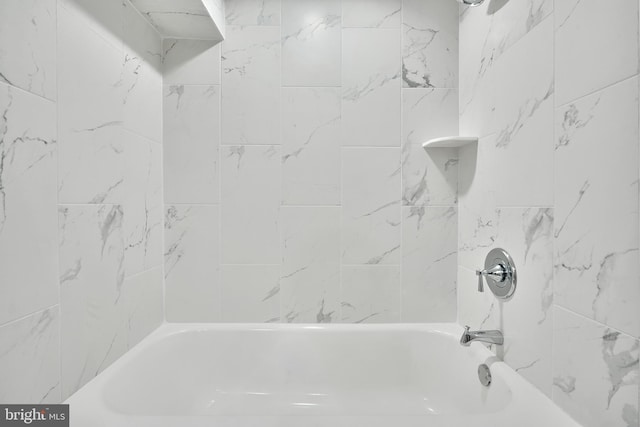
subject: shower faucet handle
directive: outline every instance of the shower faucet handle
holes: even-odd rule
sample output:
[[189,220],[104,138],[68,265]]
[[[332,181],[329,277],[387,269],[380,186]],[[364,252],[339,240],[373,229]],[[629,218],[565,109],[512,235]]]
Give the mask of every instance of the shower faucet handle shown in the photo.
[[476,270],[476,274],[478,277],[478,292],[484,292],[483,277],[489,277],[493,278],[496,282],[502,282],[506,280],[508,272],[504,265],[499,263],[495,265],[488,269],[480,270]]
[[486,257],[485,262],[484,269],[475,271],[478,278],[478,292],[484,292],[484,280],[492,292],[497,298],[505,300],[510,299],[516,289],[517,279],[516,267],[512,258],[504,249],[496,248],[490,251]]

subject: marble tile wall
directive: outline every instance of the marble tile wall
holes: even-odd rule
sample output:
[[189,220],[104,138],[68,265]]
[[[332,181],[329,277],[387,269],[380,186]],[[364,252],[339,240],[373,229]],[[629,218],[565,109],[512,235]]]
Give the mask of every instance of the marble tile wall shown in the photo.
[[162,262],[163,217],[161,121],[162,117],[161,45],[159,36],[126,1],[51,0],[11,1],[0,3],[0,400],[4,402],[60,402],[88,381],[159,325],[163,317]]
[[[625,0],[614,5],[596,0],[487,1],[480,8],[460,8],[460,134],[480,136],[479,144],[459,151],[458,321],[474,328],[501,328],[507,343],[499,352],[503,359],[585,426],[638,426],[638,370],[640,315],[638,184],[639,180],[638,89],[638,1]],[[477,293],[474,270],[484,264],[484,256],[491,247],[505,247],[514,258],[519,271],[518,288],[512,300],[500,303],[489,293]]]
[[383,322],[454,321],[456,314],[457,154],[449,150],[427,154],[420,146],[425,139],[458,133],[458,5],[451,0],[227,0],[226,5],[226,40],[219,44],[179,40],[164,40],[164,101],[165,265],[167,320],[174,321],[271,322]]

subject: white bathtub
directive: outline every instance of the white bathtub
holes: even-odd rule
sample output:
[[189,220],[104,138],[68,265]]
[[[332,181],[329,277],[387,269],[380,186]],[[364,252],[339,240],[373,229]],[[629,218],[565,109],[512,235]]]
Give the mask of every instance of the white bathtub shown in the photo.
[[[475,426],[479,427],[578,426],[542,394],[477,342],[466,348],[458,345],[461,327],[451,324],[411,325],[336,325],[326,326],[165,324],[69,399],[72,427],[306,427],[413,427]],[[491,365],[493,383],[488,387],[481,386],[476,369],[482,363]]]

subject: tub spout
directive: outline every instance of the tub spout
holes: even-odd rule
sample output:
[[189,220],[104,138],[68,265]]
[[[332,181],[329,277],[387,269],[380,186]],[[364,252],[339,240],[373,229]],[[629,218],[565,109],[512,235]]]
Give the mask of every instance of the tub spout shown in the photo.
[[470,331],[469,326],[465,326],[465,330],[462,335],[460,339],[460,344],[464,346],[468,346],[475,341],[499,345],[503,345],[504,339],[502,332],[498,330],[488,330],[484,331],[480,330],[476,331]]

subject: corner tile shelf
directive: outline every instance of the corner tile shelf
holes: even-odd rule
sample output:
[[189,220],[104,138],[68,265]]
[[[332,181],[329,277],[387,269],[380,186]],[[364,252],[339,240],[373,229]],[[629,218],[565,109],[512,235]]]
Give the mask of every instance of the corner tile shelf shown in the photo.
[[439,148],[457,148],[479,142],[478,141],[478,137],[473,137],[449,136],[429,140],[423,143],[422,145],[424,149]]
[[225,28],[224,19],[224,2],[220,0],[130,0],[132,4],[157,30],[163,38],[190,39],[220,41],[224,39]]

